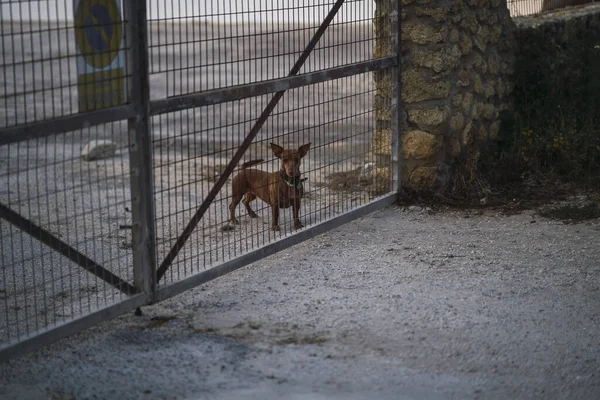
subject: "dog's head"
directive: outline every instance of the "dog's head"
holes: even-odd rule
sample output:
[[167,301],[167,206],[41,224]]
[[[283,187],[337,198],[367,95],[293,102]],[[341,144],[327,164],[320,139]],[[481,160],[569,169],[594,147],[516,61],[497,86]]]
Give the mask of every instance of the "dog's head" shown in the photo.
[[311,143],[304,144],[297,149],[285,150],[284,148],[273,143],[271,143],[271,147],[273,152],[276,157],[280,159],[280,169],[284,171],[287,176],[292,177],[299,177],[301,173],[300,170],[301,160],[307,153],[310,147]]

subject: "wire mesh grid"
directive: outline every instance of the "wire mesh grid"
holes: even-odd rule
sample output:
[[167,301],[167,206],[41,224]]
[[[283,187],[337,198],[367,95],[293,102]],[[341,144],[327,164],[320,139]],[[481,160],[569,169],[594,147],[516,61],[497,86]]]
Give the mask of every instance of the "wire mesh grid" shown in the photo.
[[[128,135],[127,122],[113,122],[69,132],[59,128],[61,118],[121,104],[126,100],[125,52],[127,48],[126,24],[122,20],[121,0],[100,1],[102,7],[92,9],[88,1],[58,0],[50,2],[1,1],[0,59],[0,128],[22,127],[30,123],[47,122],[44,129],[36,124],[27,137],[38,139],[25,140],[17,134],[3,134],[0,152],[0,345],[5,346],[123,300],[133,291],[131,264],[131,233]],[[106,160],[82,161],[80,151],[90,141],[108,139],[117,146],[116,156]],[[49,134],[48,127],[57,134]]]
[[[391,192],[390,165],[374,164],[376,154],[390,153],[389,141],[372,142],[375,125],[375,87],[372,73],[365,73],[292,89],[287,91],[245,154],[242,163],[260,159],[265,161],[251,168],[277,174],[281,166],[271,147],[271,142],[291,150],[310,142],[310,149],[301,162],[304,195],[301,200],[300,221],[306,226],[310,226],[370,202],[379,196]],[[284,8],[285,2],[256,2],[250,5],[232,1],[221,8],[208,2],[186,11],[176,6],[171,12],[162,8],[165,18],[150,14],[150,51],[153,97],[172,96],[270,80],[285,77],[335,2],[299,2]],[[273,95],[263,95],[152,117],[154,159],[157,254],[159,264],[170,250]],[[279,210],[279,231],[271,230],[272,210],[266,202],[256,199],[250,205],[258,218],[251,218],[242,201],[235,210],[238,225],[229,220],[233,177],[242,171],[238,168],[231,176],[198,225],[160,283],[175,282],[296,232],[291,203]],[[307,73],[373,59],[375,40],[373,28],[374,4],[368,0],[345,3],[299,73]],[[193,16],[188,18],[179,17],[179,13]],[[378,104],[389,109],[392,104]],[[233,2],[242,7],[233,9]]]
[[[152,62],[150,73],[154,75],[153,98],[161,98],[285,77],[312,36],[333,5],[335,1],[253,1],[198,2],[157,0],[150,2],[149,15],[150,26],[149,49]],[[372,27],[374,5],[372,1],[359,0],[346,2],[313,51],[302,72],[309,72],[371,59],[375,38]]]
[[[364,166],[374,160],[377,153],[384,153],[387,149],[374,149],[371,141],[374,128],[374,115],[373,102],[375,90],[371,82],[371,74],[362,74],[292,90],[286,94],[245,156],[244,162],[261,159],[266,160],[255,168],[277,174],[281,163],[274,155],[270,143],[275,143],[287,149],[297,149],[300,145],[310,143],[310,149],[301,162],[302,177],[309,179],[303,184],[304,196],[301,201],[300,219],[307,227],[369,202],[378,196],[391,191],[391,181],[364,172]],[[260,113],[270,97],[262,96],[255,98],[178,113],[178,123],[173,123],[168,131],[165,118],[155,117],[155,123],[161,126],[164,137],[154,140],[157,253],[159,258],[165,256],[216,180],[254,122],[252,116]],[[177,263],[167,273],[167,281],[175,281],[295,232],[291,206],[280,210],[279,232],[271,230],[271,209],[264,201],[256,200],[251,205],[259,218],[251,218],[241,202],[235,210],[239,225],[231,224],[229,206],[232,200],[232,179],[230,178],[177,258]]]
[[[110,16],[88,10],[82,6],[77,8],[77,16],[73,10],[73,3],[87,4],[71,0],[43,1],[15,1],[1,2],[0,54],[0,78],[4,82],[0,87],[0,127],[13,126],[67,116],[84,111],[89,111],[125,103],[126,88],[126,61],[123,53],[126,49],[125,25],[119,18],[110,20]],[[121,1],[104,1],[119,6]],[[104,89],[92,91],[92,86]],[[114,12],[120,16],[120,9]]]
[[[107,277],[100,267],[88,264],[89,272],[57,251],[65,251],[73,255],[76,250],[125,281],[132,282],[131,232],[129,168],[126,122],[116,122],[45,138],[0,146],[0,204],[23,219],[17,224],[2,210],[0,225],[1,242],[0,247],[0,344],[15,342],[44,329],[76,318],[124,299],[127,295],[96,275]],[[113,158],[85,162],[80,157],[81,148],[92,139],[108,139],[120,145]],[[49,234],[61,242],[56,249],[44,244]]]
[[596,3],[596,0],[507,0],[507,6],[512,17],[516,17],[523,16],[540,14],[544,12],[564,9],[573,6],[580,6],[582,5]]

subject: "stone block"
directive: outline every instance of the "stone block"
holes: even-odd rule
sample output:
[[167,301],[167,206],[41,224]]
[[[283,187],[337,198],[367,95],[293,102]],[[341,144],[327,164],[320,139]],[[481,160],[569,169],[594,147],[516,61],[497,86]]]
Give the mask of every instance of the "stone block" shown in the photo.
[[489,35],[490,35],[488,27],[484,25],[480,25],[475,36],[475,40],[474,41],[476,45],[482,53],[485,52],[486,46],[486,45],[489,41]]
[[457,45],[446,47],[439,51],[425,50],[416,50],[413,61],[416,65],[432,69],[437,73],[454,68],[460,60],[461,56],[461,52]]
[[469,115],[471,108],[473,97],[472,93],[468,92],[466,92],[463,97],[462,104],[462,108],[465,114]]
[[493,54],[488,57],[488,61],[487,64],[489,73],[493,75],[497,75],[499,71],[499,62],[497,54]]
[[501,37],[502,32],[502,28],[500,26],[496,25],[492,25],[489,30],[488,43],[489,43],[493,45],[498,43]]
[[473,38],[473,42],[476,48],[479,49],[480,52],[485,52],[486,48],[486,42],[479,36],[474,36]]
[[391,154],[391,128],[381,128],[375,130],[374,135],[372,140],[373,152],[376,154]]
[[413,123],[417,125],[430,126],[438,126],[445,120],[446,114],[450,111],[446,108],[441,108],[437,108],[419,109],[408,109],[408,122]]
[[484,105],[483,111],[482,113],[484,118],[488,120],[493,120],[497,117],[497,112],[494,106],[493,105],[488,103]]
[[416,44],[430,44],[441,43],[444,39],[446,35],[446,28],[431,24],[416,21],[414,22],[407,22],[402,25],[402,36],[409,39]]
[[473,60],[475,66],[481,73],[485,74],[487,71],[487,63],[484,59],[480,54],[475,54]]
[[474,80],[474,91],[478,94],[484,94],[485,90],[485,89],[481,80],[481,78],[479,74],[476,74]]
[[505,86],[504,82],[502,78],[498,78],[495,84],[497,93],[500,98],[503,98],[506,92]]
[[444,21],[447,17],[448,10],[443,8],[435,7],[415,7],[414,11],[417,16],[426,16],[431,17],[434,21],[439,22]]
[[450,128],[452,133],[459,132],[464,126],[464,117],[462,113],[458,111],[450,120],[450,124],[449,122]]
[[85,161],[91,161],[100,159],[109,158],[116,154],[117,145],[113,142],[109,140],[92,140],[83,148],[80,154],[81,159]]
[[452,101],[452,106],[455,107],[459,107],[462,103],[463,97],[460,93],[453,96]]
[[482,116],[484,108],[484,104],[480,102],[476,102],[473,106],[472,110],[472,114],[471,114],[473,119],[478,119]]
[[464,68],[459,71],[459,78],[457,82],[456,81],[456,85],[462,87],[466,87],[470,85],[471,83],[471,71],[467,69]]
[[438,168],[429,166],[419,166],[414,169],[410,175],[409,181],[409,185],[414,188],[418,188],[425,189],[433,187],[435,185],[437,178],[437,172]]
[[402,137],[402,152],[405,159],[422,160],[432,159],[437,155],[441,145],[441,142],[437,136],[427,132],[419,130],[413,130],[405,133]]
[[473,129],[474,131],[473,123],[469,122],[463,130],[462,134],[461,135],[461,143],[464,147],[465,146],[469,145],[473,139]]
[[453,137],[449,139],[448,144],[448,154],[452,157],[457,157],[461,152],[462,148],[460,142],[457,138]]
[[422,101],[447,98],[450,90],[450,82],[446,81],[440,81],[434,82],[423,75],[423,71],[418,69],[411,69],[403,72],[402,75],[402,100],[406,103],[414,103]]
[[484,94],[486,98],[489,98],[495,95],[495,91],[494,86],[493,84],[488,82],[484,86]]
[[500,128],[500,121],[496,121],[490,125],[488,133],[488,138],[491,140],[495,140],[497,139]]
[[452,43],[454,43],[458,42],[460,38],[460,34],[458,30],[456,29],[452,29],[452,30],[450,33],[450,34],[449,38]]
[[479,25],[475,16],[471,13],[465,13],[459,24],[460,27],[472,33],[476,33],[478,29]]
[[470,54],[471,51],[473,46],[473,43],[471,39],[467,34],[463,34],[462,38],[460,42],[460,46],[462,54],[466,56],[466,55]]

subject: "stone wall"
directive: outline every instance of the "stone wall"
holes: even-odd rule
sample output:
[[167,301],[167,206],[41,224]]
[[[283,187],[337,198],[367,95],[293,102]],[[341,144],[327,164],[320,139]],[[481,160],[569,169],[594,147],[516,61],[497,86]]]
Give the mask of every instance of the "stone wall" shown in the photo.
[[[475,162],[478,156],[477,143],[488,138],[495,139],[499,130],[499,113],[510,108],[510,95],[512,91],[513,35],[515,26],[510,17],[505,0],[402,0],[401,24],[402,67],[401,96],[405,111],[402,130],[401,181],[403,186],[415,189],[439,189],[450,182],[450,165],[458,158]],[[375,56],[390,54],[391,48],[386,40],[389,28],[386,18],[392,0],[376,0],[377,12],[374,29],[381,39],[376,47]],[[375,75],[378,97],[377,105],[386,104],[385,100],[391,97],[391,87],[388,75],[381,73]],[[385,148],[375,145],[382,142],[390,116],[377,110],[377,130],[374,139],[374,148]]]
[[[499,134],[514,135],[517,123],[535,127],[541,131],[570,124],[569,129],[576,133],[584,127],[588,133],[600,125],[600,5],[564,10],[532,17],[510,18],[505,0],[401,0],[401,42],[402,52],[401,97],[403,105],[401,135],[401,182],[403,187],[420,190],[442,191],[457,177],[456,172],[476,169],[482,144],[497,139]],[[392,84],[390,71],[379,71],[374,75],[378,94],[375,102],[377,123],[373,146],[379,164],[378,177],[390,176],[381,173],[382,167],[389,164],[390,112]],[[378,39],[375,56],[391,55],[391,23],[390,12],[393,0],[377,0],[375,28]]]

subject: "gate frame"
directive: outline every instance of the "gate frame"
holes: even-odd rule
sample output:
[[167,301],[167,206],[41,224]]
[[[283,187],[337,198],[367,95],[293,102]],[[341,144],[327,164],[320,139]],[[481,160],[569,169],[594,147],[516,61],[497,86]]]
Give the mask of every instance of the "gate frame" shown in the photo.
[[[251,263],[397,202],[402,189],[400,182],[400,158],[401,150],[400,131],[402,126],[401,79],[401,5],[399,1],[391,0],[391,33],[392,55],[384,57],[298,75],[300,68],[345,1],[338,0],[309,43],[288,77],[154,100],[150,100],[147,1],[123,1],[126,42],[130,45],[127,57],[129,77],[128,103],[114,107],[4,128],[0,128],[0,146],[86,128],[90,126],[127,120],[130,145],[130,183],[131,187],[134,285],[111,285],[126,288],[130,297],[88,314],[35,332],[18,342],[0,347],[0,360],[5,361],[26,351],[31,351],[129,311],[170,298],[186,290],[222,276]],[[179,281],[159,286],[160,279],[224,184],[279,100],[287,90],[374,71],[389,68],[392,79],[391,126],[391,191],[375,200],[253,250],[241,256]],[[248,135],[219,179],[159,268],[157,269],[153,167],[150,118],[157,115],[257,96],[275,93],[271,101]],[[0,204],[3,208],[0,216],[36,238],[47,237],[44,243],[90,271],[86,266],[96,266],[102,271],[108,271],[50,233]],[[115,282],[123,282],[116,275]]]

